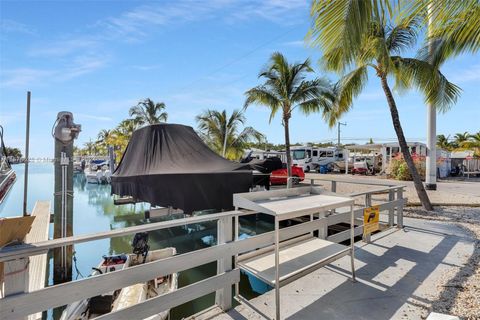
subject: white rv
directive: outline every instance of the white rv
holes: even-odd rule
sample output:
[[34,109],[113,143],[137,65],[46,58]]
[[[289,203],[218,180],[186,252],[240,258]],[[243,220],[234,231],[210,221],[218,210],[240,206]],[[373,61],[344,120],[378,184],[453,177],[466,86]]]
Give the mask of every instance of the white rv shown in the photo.
[[345,152],[341,149],[334,147],[329,147],[323,148],[307,146],[303,146],[299,147],[291,147],[292,160],[293,164],[299,166],[303,168],[304,172],[308,172],[314,170],[318,170],[321,165],[327,165],[336,161],[343,160]]

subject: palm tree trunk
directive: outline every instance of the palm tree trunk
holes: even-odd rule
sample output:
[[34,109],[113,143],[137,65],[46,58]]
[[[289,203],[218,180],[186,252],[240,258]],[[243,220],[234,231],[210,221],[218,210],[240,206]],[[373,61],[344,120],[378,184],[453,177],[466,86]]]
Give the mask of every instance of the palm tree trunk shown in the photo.
[[414,184],[417,194],[422,205],[425,210],[429,211],[433,211],[433,207],[426,192],[420,177],[412,159],[401,125],[398,112],[395,101],[392,94],[388,84],[387,79],[385,75],[380,76],[382,87],[385,93],[390,110],[393,124],[399,143],[402,153],[413,179]]
[[[287,168],[287,172],[289,179],[292,175],[291,169],[292,165],[292,162],[290,150],[290,146],[289,129],[289,118],[284,116],[283,121],[285,133],[285,146],[286,150]],[[288,184],[288,179],[287,182]]]

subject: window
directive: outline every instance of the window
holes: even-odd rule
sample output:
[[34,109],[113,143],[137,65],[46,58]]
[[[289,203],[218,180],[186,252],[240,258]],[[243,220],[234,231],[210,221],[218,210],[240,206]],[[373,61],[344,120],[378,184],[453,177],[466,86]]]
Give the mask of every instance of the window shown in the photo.
[[326,156],[329,157],[333,157],[334,156],[334,152],[332,151],[327,151]]
[[319,156],[321,158],[325,158],[326,156],[326,152],[324,151],[320,151]]
[[299,149],[301,150],[293,150],[292,154],[293,158],[293,160],[301,160],[306,158],[306,153],[304,149]]
[[339,159],[343,159],[343,154],[341,153],[339,153],[338,156]]
[[313,150],[313,157],[317,157],[318,155],[318,150]]

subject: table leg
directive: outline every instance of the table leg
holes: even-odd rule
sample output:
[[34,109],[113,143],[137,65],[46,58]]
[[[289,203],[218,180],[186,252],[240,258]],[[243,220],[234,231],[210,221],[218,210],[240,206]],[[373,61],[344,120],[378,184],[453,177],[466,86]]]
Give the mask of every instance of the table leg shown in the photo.
[[351,254],[350,252],[351,259],[352,279],[353,282],[357,281],[356,280],[355,275],[354,256],[354,243],[355,223],[354,225],[355,219],[354,214],[353,205],[350,206],[351,226],[350,224],[351,236],[350,238],[351,242]]
[[279,272],[279,221],[277,216],[275,216],[275,299],[276,315],[275,319],[280,320],[280,293]]

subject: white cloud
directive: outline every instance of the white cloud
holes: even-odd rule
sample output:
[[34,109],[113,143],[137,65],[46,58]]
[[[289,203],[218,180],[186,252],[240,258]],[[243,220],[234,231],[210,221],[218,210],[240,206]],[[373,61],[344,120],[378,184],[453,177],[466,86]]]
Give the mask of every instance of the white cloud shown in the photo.
[[14,21],[15,20],[6,19],[2,19],[0,23],[0,30],[2,34],[9,33],[20,33],[32,35],[35,34],[36,31],[28,25]]
[[378,100],[385,99],[385,97],[384,93],[380,90],[376,91],[366,92],[362,92],[358,97],[357,100],[360,101],[376,101]]
[[30,68],[17,68],[19,69],[3,70],[2,75],[1,87],[22,87],[32,83],[40,81],[42,79],[46,79],[56,72],[50,70],[46,70]]
[[96,56],[90,55],[92,56],[78,56],[70,63],[55,69],[16,68],[18,69],[3,70],[1,74],[1,87],[19,88],[20,87],[31,87],[48,83],[69,80],[85,74],[93,72],[101,68],[106,65],[108,61],[108,57]]
[[81,121],[83,119],[94,120],[96,121],[109,122],[114,120],[111,117],[94,115],[90,114],[80,113],[75,113],[74,115],[76,119]]
[[297,41],[293,41],[285,42],[282,44],[285,46],[297,47],[301,47],[303,48],[307,46],[305,41],[303,40],[295,40]]
[[476,64],[478,65],[474,65],[467,69],[459,70],[457,69],[453,75],[447,78],[454,83],[464,83],[469,82],[476,81],[480,80],[480,64]]
[[148,71],[155,70],[162,68],[162,65],[159,65],[153,64],[151,65],[133,65],[129,67],[136,70],[144,71]]
[[35,47],[28,52],[29,56],[48,57],[58,57],[65,56],[69,54],[74,54],[81,50],[91,50],[95,48],[98,44],[98,40],[92,38],[84,37],[79,37],[75,38],[70,38],[65,40],[61,40],[52,42]]

